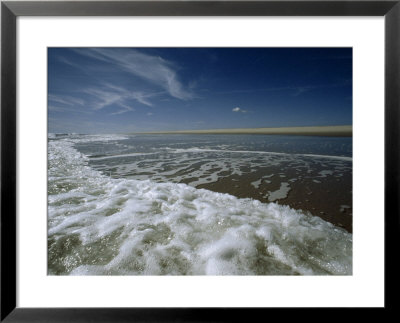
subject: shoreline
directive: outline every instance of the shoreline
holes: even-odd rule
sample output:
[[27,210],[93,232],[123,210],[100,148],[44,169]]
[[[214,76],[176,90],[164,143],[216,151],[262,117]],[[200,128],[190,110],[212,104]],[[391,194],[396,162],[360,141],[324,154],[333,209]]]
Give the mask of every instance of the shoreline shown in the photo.
[[[341,228],[345,229],[349,234],[353,232],[352,224],[353,220],[353,210],[351,181],[347,180],[349,175],[345,177],[333,178],[317,183],[310,179],[303,179],[295,182],[291,182],[287,179],[296,175],[289,174],[284,178],[273,176],[268,183],[263,179],[256,188],[252,183],[258,179],[262,178],[264,172],[260,172],[256,172],[248,176],[242,177],[235,175],[220,179],[216,182],[198,185],[197,189],[205,189],[220,193],[226,193],[234,196],[238,198],[250,198],[265,203],[276,203],[280,205],[285,205],[293,209],[316,216]],[[281,188],[283,182],[289,182],[289,189],[282,195],[273,200],[269,200],[265,193],[277,192]]]
[[219,129],[195,130],[185,130],[163,131],[140,132],[132,133],[133,134],[253,134],[276,135],[289,135],[312,136],[323,136],[346,137],[352,137],[352,125],[343,125],[341,126],[323,126],[301,127],[288,127],[266,128],[241,128]]

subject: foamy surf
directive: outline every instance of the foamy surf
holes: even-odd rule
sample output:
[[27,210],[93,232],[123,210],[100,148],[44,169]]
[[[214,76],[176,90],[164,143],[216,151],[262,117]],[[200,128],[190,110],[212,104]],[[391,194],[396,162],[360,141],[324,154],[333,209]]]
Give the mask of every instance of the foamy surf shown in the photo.
[[49,274],[69,275],[350,275],[352,271],[352,235],[344,230],[311,215],[274,203],[264,203],[250,199],[240,199],[231,195],[213,192],[177,183],[157,183],[151,180],[115,179],[101,173],[88,166],[88,158],[73,147],[82,140],[105,141],[122,139],[114,136],[77,136],[49,141],[48,220]]

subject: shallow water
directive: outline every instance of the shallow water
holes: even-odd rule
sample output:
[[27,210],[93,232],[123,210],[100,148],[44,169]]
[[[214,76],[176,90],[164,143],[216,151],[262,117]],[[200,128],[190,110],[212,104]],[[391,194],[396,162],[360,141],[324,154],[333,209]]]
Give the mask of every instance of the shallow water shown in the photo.
[[[197,187],[234,176],[244,177],[263,169],[263,175],[251,183],[258,188],[274,178],[280,178],[280,187],[268,193],[266,201],[283,201],[296,178],[285,178],[286,173],[297,169],[297,180],[307,176],[314,180],[322,181],[351,171],[351,141],[347,138],[315,138],[275,136],[168,136],[68,135],[60,136],[50,135],[48,150],[48,224],[49,274],[62,275],[306,275],[348,275],[352,273],[352,234],[309,213],[293,209],[287,206],[205,190]],[[269,174],[266,169],[278,169],[279,173]]]

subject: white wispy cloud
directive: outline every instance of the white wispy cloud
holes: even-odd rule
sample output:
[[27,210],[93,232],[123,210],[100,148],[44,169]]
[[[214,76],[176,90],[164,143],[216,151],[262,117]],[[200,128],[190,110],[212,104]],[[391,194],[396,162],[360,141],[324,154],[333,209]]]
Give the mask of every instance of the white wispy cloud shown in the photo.
[[99,86],[93,86],[88,88],[84,88],[77,92],[79,95],[75,96],[67,95],[48,94],[49,109],[50,111],[59,112],[75,112],[90,113],[113,105],[121,108],[121,109],[110,114],[120,114],[136,110],[132,106],[132,101],[151,107],[154,105],[150,101],[151,98],[159,95],[164,92],[145,93],[140,91],[135,91],[111,84],[105,83]]
[[51,112],[75,113],[91,114],[92,112],[86,108],[86,101],[83,99],[69,95],[48,94],[48,110]]
[[81,65],[74,62],[69,59],[66,58],[62,56],[60,56],[56,59],[61,62],[72,67],[76,68],[80,70],[82,70],[82,66]]
[[106,89],[92,88],[87,88],[89,89],[84,89],[82,92],[91,96],[90,102],[89,105],[93,110],[99,110],[112,104],[118,103],[122,103],[123,99],[124,99],[123,95],[120,94],[113,91],[107,91]]
[[59,106],[49,105],[48,108],[49,111],[56,112],[63,112],[68,111],[70,110]]
[[231,110],[234,112],[238,112],[245,113],[248,111],[243,109],[240,108],[240,107],[236,107]]
[[112,113],[109,115],[117,115],[132,111],[135,111],[135,109],[128,105],[123,104],[119,104],[122,108],[122,109]]
[[166,91],[173,97],[183,100],[193,99],[194,95],[190,90],[186,89],[180,81],[172,63],[157,56],[148,55],[135,50],[103,48],[92,48],[90,49],[76,49],[75,52],[99,60],[118,66],[122,70],[162,88]]
[[71,96],[61,95],[49,94],[48,97],[49,102],[54,102],[59,104],[71,106],[84,105],[84,100],[76,97]]
[[165,92],[156,92],[146,93],[142,91],[133,91],[129,89],[123,88],[112,84],[106,83],[105,85],[106,89],[110,90],[115,92],[115,93],[120,95],[121,99],[133,99],[140,103],[144,105],[151,106],[153,106],[149,99],[164,93]]
[[143,105],[149,106],[150,107],[154,105],[150,101],[150,99],[160,94],[160,92],[149,93],[145,93],[141,91],[133,91],[129,89],[112,84],[105,83],[101,86],[88,88],[81,91],[87,95],[88,105],[91,109],[96,110],[100,110],[107,107],[114,105],[124,108],[111,114],[119,114],[135,110],[132,107],[132,102],[133,100]]

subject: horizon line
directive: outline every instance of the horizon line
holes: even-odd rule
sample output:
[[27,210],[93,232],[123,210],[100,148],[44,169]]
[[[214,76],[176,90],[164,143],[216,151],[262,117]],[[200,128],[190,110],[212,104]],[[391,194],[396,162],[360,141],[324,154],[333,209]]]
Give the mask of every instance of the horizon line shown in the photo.
[[336,125],[334,126],[305,126],[283,127],[268,127],[246,128],[233,128],[190,130],[181,130],[159,131],[151,131],[133,132],[129,134],[260,134],[283,135],[304,135],[327,136],[341,136],[352,137],[352,125]]

